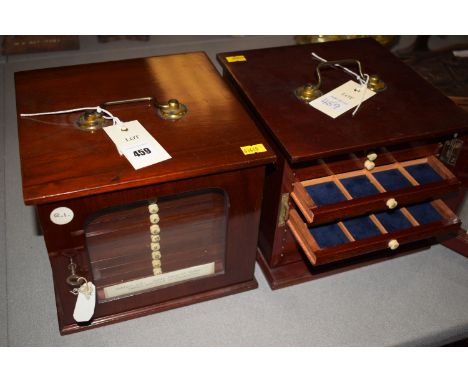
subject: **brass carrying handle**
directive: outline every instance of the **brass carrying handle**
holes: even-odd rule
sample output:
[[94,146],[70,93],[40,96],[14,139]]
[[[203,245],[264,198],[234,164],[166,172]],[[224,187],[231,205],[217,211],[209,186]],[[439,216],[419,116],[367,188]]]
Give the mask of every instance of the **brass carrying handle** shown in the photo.
[[[316,69],[317,83],[315,84],[308,83],[295,89],[294,93],[299,100],[307,103],[323,95],[322,91],[320,90],[322,83],[321,69],[325,67],[331,67],[342,66],[343,69],[348,69],[341,65],[349,65],[353,64],[357,65],[360,78],[365,78],[362,70],[362,66],[359,60],[353,59],[344,59],[340,60],[321,62],[317,65]],[[367,84],[367,88],[375,92],[380,92],[386,89],[386,84],[380,79],[378,75],[371,75]]]
[[358,68],[360,78],[364,78],[360,61],[355,59],[341,59],[343,60],[339,60],[331,61],[321,62],[317,65],[316,70],[317,80],[318,78],[317,84],[312,86],[315,89],[320,89],[322,81],[320,70],[325,67],[329,67],[331,66],[333,67],[337,65],[343,65],[356,64]]
[[[100,106],[103,110],[110,106],[142,102],[147,102],[152,106],[156,107],[158,115],[163,119],[170,120],[176,120],[182,118],[188,111],[187,106],[174,99],[170,99],[166,104],[162,104],[157,101],[155,97],[150,96],[148,97],[144,97],[111,101],[104,102]],[[88,110],[83,113],[75,123],[78,128],[85,131],[93,132],[102,128],[105,123],[105,119],[102,113],[95,110],[92,111]]]
[[121,100],[111,101],[106,102],[100,105],[100,107],[105,108],[109,106],[118,105],[129,103],[148,102],[152,103],[153,105],[155,100],[154,97],[150,96],[151,97],[145,97]]
[[155,97],[150,96],[148,97],[143,97],[130,99],[111,101],[106,102],[100,105],[102,108],[106,108],[108,106],[118,105],[132,103],[144,102],[148,102],[152,105],[156,107],[161,118],[171,120],[176,120],[182,118],[187,112],[187,107],[176,99],[170,99],[166,104],[159,103]]

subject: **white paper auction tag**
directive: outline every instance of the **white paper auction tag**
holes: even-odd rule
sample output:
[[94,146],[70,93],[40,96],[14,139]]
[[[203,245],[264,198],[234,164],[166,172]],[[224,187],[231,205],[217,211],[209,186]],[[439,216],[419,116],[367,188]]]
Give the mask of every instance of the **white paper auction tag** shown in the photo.
[[314,100],[309,103],[314,108],[328,115],[333,118],[336,118],[347,111],[356,106],[361,102],[363,102],[377,93],[361,85],[354,81],[351,80],[342,85]]
[[136,170],[172,158],[169,154],[137,120],[133,121],[105,127],[104,130],[115,144],[120,155],[124,155]]
[[96,301],[96,290],[94,284],[91,282],[87,282],[80,286],[78,290],[78,296],[74,311],[73,316],[76,322],[85,322],[89,321],[92,317],[94,313]]

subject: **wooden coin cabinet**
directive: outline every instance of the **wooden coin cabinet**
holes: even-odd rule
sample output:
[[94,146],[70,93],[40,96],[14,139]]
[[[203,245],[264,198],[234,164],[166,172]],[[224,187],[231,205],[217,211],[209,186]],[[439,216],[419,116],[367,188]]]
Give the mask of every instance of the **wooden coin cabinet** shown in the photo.
[[[203,52],[56,68],[16,73],[17,113],[38,113],[101,105],[122,121],[138,120],[173,158],[135,171],[125,157],[119,155],[113,142],[100,127],[107,122],[100,113],[91,110],[49,115],[18,117],[23,193],[26,204],[36,205],[52,268],[60,333],[65,334],[255,288],[254,268],[265,170],[265,165],[275,160],[275,155],[250,118]],[[96,285],[96,306],[90,322],[76,323],[72,315],[77,297],[70,292],[85,279]]]
[[[272,288],[279,288],[388,258],[431,243],[430,238],[448,239],[450,233],[459,232],[459,250],[466,252],[466,233],[459,230],[460,222],[455,213],[462,202],[468,177],[467,114],[391,54],[387,49],[370,39],[357,40],[223,53],[218,55],[226,80],[238,94],[275,150],[278,160],[274,168],[269,171],[266,179],[259,238],[258,260]],[[324,94],[353,79],[344,69],[359,70],[370,75],[369,85],[374,85],[375,95],[362,103],[354,117],[351,110],[334,119],[308,104],[317,89]],[[322,64],[319,58],[336,63]]]

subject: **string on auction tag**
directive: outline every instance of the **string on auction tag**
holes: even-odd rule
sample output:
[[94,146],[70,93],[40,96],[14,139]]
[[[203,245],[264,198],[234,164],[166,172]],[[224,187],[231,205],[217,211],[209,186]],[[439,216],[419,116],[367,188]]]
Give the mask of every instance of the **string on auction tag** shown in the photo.
[[[112,113],[105,109],[98,106],[95,107],[83,107],[71,109],[56,111],[47,112],[33,113],[21,113],[20,116],[23,117],[28,117],[46,115],[52,115],[70,113],[81,111],[94,110],[101,114],[104,114],[102,118],[113,121],[113,125],[121,124],[123,122],[119,118],[115,117]],[[122,124],[122,128],[124,128],[123,126]]]
[[[345,67],[339,64],[334,64],[333,66],[339,67],[341,69],[356,78],[360,85],[361,94],[361,98],[359,102],[355,108],[352,114],[353,117],[357,112],[359,108],[364,100],[365,97],[370,76],[366,73],[364,73],[362,77],[358,74],[348,68]],[[328,62],[327,60],[319,56],[314,52],[312,52],[311,55],[318,60],[322,62]]]

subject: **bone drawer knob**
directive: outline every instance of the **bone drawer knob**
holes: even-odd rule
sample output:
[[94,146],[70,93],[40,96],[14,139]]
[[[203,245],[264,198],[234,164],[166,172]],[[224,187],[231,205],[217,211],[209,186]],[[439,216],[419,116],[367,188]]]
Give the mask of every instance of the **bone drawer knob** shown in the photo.
[[368,160],[372,161],[374,162],[377,158],[377,153],[373,152],[369,152],[367,155]]
[[158,235],[151,235],[151,242],[155,243],[159,243],[160,241],[160,236]]
[[153,242],[149,245],[151,246],[151,250],[154,251],[159,251],[160,249],[160,244],[158,242],[154,242],[153,244]]
[[155,224],[154,224],[150,226],[150,230],[151,234],[156,235],[154,234],[158,234],[160,233],[160,229],[159,225]]
[[388,242],[388,247],[392,250],[396,250],[399,246],[399,244],[397,240],[395,239],[393,239]]
[[151,214],[155,214],[159,212],[159,208],[157,204],[155,203],[153,203],[148,205],[148,209]]
[[153,268],[153,273],[154,275],[158,275],[162,274],[162,269],[160,268]]
[[155,260],[160,260],[161,258],[161,253],[158,249],[157,251],[153,251],[152,254],[152,259]]
[[157,214],[150,214],[150,222],[153,224],[158,223],[160,220],[159,215]]
[[364,163],[364,167],[368,170],[372,170],[375,166],[375,163],[374,162],[370,160],[366,160]]
[[161,261],[158,259],[154,259],[153,261],[152,259],[152,264],[153,268],[160,268],[161,266]]
[[394,198],[391,198],[386,201],[386,204],[389,209],[393,209],[397,207],[398,203]]

